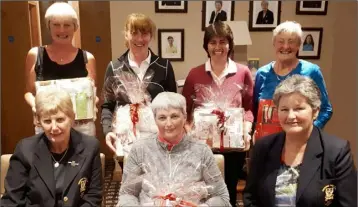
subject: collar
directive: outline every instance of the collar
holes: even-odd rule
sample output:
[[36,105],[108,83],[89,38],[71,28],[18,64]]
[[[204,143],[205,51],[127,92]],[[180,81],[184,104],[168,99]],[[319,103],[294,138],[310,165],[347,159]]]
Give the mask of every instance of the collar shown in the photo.
[[[136,65],[138,64],[133,60],[132,61],[131,54],[132,53],[128,52],[128,60],[130,67],[140,67],[140,65]],[[151,61],[151,51],[148,51],[148,55],[146,59],[142,61],[143,64],[143,62],[149,65]]]
[[[222,73],[223,74],[227,75],[228,74],[235,73],[237,72],[237,68],[236,63],[229,58],[225,68]],[[205,71],[209,72],[213,72],[212,69],[210,59],[208,59],[205,63]]]
[[183,132],[182,136],[178,136],[180,137],[172,142],[167,141],[165,138],[158,135],[158,140],[162,146],[163,144],[170,152],[174,146],[177,145],[184,139],[185,135]]

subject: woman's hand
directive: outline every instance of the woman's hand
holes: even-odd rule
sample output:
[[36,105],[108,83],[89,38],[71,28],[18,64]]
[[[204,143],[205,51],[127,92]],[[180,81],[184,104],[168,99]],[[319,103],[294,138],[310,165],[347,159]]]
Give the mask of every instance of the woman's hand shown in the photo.
[[115,142],[117,139],[116,134],[112,132],[108,132],[110,133],[107,133],[106,138],[105,136],[107,146],[112,150],[112,152],[116,153]]

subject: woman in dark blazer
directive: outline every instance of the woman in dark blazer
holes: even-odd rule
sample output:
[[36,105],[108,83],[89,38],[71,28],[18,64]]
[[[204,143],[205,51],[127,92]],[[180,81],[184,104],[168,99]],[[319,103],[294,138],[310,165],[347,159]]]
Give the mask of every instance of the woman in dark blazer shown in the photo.
[[28,138],[23,139],[18,143],[14,152],[11,158],[9,167],[5,181],[5,191],[4,195],[1,199],[1,207],[23,207],[27,206],[46,207],[60,207],[64,206],[79,207],[97,207],[101,205],[102,197],[102,184],[101,165],[99,147],[99,143],[97,139],[81,133],[71,128],[73,124],[75,115],[70,97],[68,93],[59,89],[48,89],[48,90],[37,93],[35,102],[37,117],[43,128],[44,132]]
[[293,75],[285,80],[276,88],[273,100],[278,109],[278,116],[283,132],[264,137],[256,142],[251,159],[250,170],[244,194],[244,203],[246,207],[271,207],[275,206],[296,207],[319,207],[323,206],[352,207],[357,205],[357,175],[348,141],[329,135],[313,125],[313,121],[317,118],[321,102],[319,89],[310,78],[298,75]]

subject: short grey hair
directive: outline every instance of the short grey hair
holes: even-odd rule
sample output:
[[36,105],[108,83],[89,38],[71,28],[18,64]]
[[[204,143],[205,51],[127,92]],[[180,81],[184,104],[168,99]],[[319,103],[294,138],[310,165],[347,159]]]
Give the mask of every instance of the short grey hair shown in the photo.
[[75,28],[76,31],[78,29],[79,23],[78,16],[76,12],[71,5],[65,2],[55,2],[46,10],[45,17],[45,22],[48,29],[50,29],[50,21],[56,18],[70,19],[73,21]]
[[276,106],[279,106],[279,102],[282,96],[289,95],[289,94],[298,93],[306,98],[308,104],[315,110],[320,108],[321,104],[321,94],[319,89],[315,82],[310,78],[306,76],[298,75],[292,75],[286,79],[281,82],[276,88],[273,97],[273,101]]
[[170,108],[180,109],[183,113],[185,116],[186,114],[186,100],[184,96],[178,93],[170,92],[161,92],[154,98],[151,104],[151,107],[155,117],[157,110],[161,110],[162,109],[167,110]]
[[299,43],[300,44],[301,44],[303,32],[302,33],[302,28],[300,24],[294,21],[285,21],[277,26],[273,31],[273,37],[272,41],[274,42],[276,36],[282,33],[286,33],[293,34],[297,35]]

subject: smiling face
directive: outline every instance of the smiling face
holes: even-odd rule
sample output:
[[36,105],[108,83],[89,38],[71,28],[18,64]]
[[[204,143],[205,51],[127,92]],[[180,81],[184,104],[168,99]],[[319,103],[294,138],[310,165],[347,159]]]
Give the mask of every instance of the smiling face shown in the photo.
[[186,117],[183,113],[181,109],[171,108],[167,109],[169,110],[163,109],[158,109],[155,116],[155,120],[158,127],[159,132],[159,136],[163,138],[169,142],[172,142],[177,140],[183,135],[184,131],[184,125],[186,121]]
[[227,58],[229,50],[229,44],[228,40],[224,37],[219,37],[215,36],[209,41],[208,46],[208,52],[210,56],[210,58],[214,59],[219,58]]
[[140,53],[140,54],[149,52],[148,51],[150,42],[152,38],[150,33],[148,32],[144,32],[136,31],[134,32],[127,32],[125,37],[127,41],[128,45],[128,47],[134,55],[135,54]]
[[72,44],[72,40],[75,32],[76,30],[75,25],[72,19],[68,18],[54,18],[50,20],[49,25],[50,32],[52,39],[54,43],[65,44]]
[[65,142],[69,139],[70,135],[70,132],[73,121],[71,118],[64,113],[60,111],[57,111],[57,113],[50,115],[44,115],[39,118],[40,123],[44,130],[45,134],[51,143],[56,144]]
[[319,112],[319,109],[313,110],[311,106],[307,102],[307,98],[302,95],[298,93],[293,93],[291,94],[285,95],[280,98],[278,106],[278,115],[280,124],[285,132],[289,135],[294,135],[303,134],[312,131],[313,127],[313,123]]
[[300,41],[299,37],[295,34],[285,33],[283,32],[279,34],[274,38],[274,46],[276,58],[277,61],[283,61],[281,62],[288,61],[292,61],[296,59],[296,54],[298,51],[300,47]]

